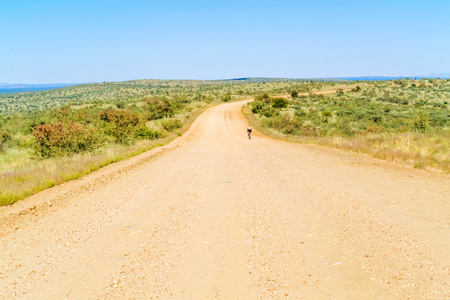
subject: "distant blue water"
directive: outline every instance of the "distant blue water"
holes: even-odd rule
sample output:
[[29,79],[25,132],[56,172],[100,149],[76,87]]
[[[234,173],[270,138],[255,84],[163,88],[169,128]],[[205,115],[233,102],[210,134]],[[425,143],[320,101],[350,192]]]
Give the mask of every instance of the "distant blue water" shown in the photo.
[[11,93],[26,92],[39,91],[55,89],[61,87],[36,87],[32,88],[14,88],[4,89],[0,88],[0,93]]

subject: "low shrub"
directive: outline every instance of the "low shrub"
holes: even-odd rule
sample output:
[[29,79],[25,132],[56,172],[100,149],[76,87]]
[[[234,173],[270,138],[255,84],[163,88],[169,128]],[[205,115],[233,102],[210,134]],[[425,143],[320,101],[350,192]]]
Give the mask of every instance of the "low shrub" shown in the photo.
[[272,107],[275,108],[281,109],[282,108],[287,108],[289,104],[289,101],[287,99],[283,98],[274,98],[273,101]]
[[294,99],[298,97],[298,91],[296,90],[291,90],[290,93],[291,97]]
[[57,123],[37,126],[32,134],[36,140],[36,149],[39,155],[43,157],[50,157],[87,151],[91,151],[98,147],[102,144],[102,139],[95,128],[91,126],[85,126],[75,122],[71,122],[64,124],[59,122]]
[[153,130],[146,127],[140,127],[135,131],[134,136],[137,139],[146,140],[150,140],[159,138],[163,137],[163,134],[159,131]]
[[425,132],[429,127],[429,118],[428,114],[424,111],[423,110],[419,110],[416,115],[412,122],[412,129],[416,131],[423,132]]
[[262,93],[255,96],[255,101],[261,101],[267,104],[271,104],[272,102],[272,98],[266,93]]
[[232,96],[231,93],[227,93],[221,96],[221,101],[226,102],[228,102],[232,100]]
[[11,140],[11,136],[9,132],[5,129],[4,128],[0,128],[0,152],[3,152],[4,150],[4,145],[7,141]]
[[327,123],[328,121],[332,116],[332,112],[327,110],[324,111],[323,112],[322,110],[321,115],[323,119],[323,121]]
[[164,97],[155,97],[153,98],[144,98],[143,100],[146,104],[146,108],[148,116],[148,120],[153,120],[160,119],[166,117],[170,117],[174,115],[176,108],[173,102],[171,102],[168,98]]
[[181,128],[182,124],[180,120],[176,119],[166,119],[168,120],[163,120],[161,123],[161,125],[165,130],[170,132],[175,130],[179,128]]
[[123,144],[127,144],[132,138],[137,125],[139,124],[139,117],[132,113],[125,110],[119,109],[106,109],[99,114],[100,120],[104,121],[106,129],[106,133],[114,137],[116,142]]
[[251,108],[252,113],[256,114],[260,113],[260,112],[266,105],[266,103],[262,101],[252,101],[254,102],[250,102]]
[[280,114],[278,110],[270,106],[265,105],[261,110],[260,113],[261,116],[269,117],[267,118],[278,116]]
[[302,118],[305,117],[306,117],[307,113],[302,109],[297,109],[299,110],[295,110],[294,115]]

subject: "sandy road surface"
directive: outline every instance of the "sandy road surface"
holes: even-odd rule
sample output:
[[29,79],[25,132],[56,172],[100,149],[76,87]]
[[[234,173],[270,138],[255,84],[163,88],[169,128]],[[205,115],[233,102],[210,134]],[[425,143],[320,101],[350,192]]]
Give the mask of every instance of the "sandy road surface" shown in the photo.
[[200,116],[185,135],[169,145],[107,167],[81,179],[48,190],[0,211],[0,299],[43,299],[269,299],[449,299],[449,216],[450,184],[448,176],[397,166],[389,163],[317,147],[274,141],[255,134],[252,140],[247,139],[245,121],[241,113],[242,101],[213,107]]

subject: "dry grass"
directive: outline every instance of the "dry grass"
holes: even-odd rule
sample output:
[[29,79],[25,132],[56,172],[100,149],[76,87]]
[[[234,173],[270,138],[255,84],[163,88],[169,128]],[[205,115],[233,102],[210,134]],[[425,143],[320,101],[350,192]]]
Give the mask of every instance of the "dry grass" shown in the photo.
[[450,173],[450,131],[438,133],[405,133],[393,134],[383,133],[360,135],[349,138],[338,137],[332,138],[318,138],[317,143],[319,144],[370,155],[374,157],[382,159],[410,165],[416,168],[421,168],[439,170],[445,173]]
[[382,133],[373,133],[348,137],[306,137],[287,135],[277,132],[272,129],[264,128],[260,125],[259,118],[251,113],[248,106],[243,106],[243,112],[249,122],[255,129],[272,138],[294,142],[312,144],[316,144],[369,155],[373,157],[404,164],[423,169],[435,170],[443,173],[450,174],[450,131],[444,131],[437,133],[400,133],[396,134]]
[[24,153],[10,164],[2,164],[0,176],[0,205],[9,205],[45,189],[70,180],[76,179],[95,171],[104,166],[139,154],[157,146],[161,145],[161,141],[144,141],[132,146],[126,147],[108,148],[97,154],[91,153],[80,154],[69,157],[63,157],[39,160],[32,158],[29,154]]

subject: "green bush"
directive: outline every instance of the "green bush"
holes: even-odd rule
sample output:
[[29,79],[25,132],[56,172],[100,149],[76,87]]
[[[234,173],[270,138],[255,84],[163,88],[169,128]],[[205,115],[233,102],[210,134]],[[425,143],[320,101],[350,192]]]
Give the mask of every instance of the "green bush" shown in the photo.
[[168,98],[164,97],[155,97],[153,98],[145,98],[142,100],[146,103],[146,107],[148,115],[148,120],[152,120],[159,119],[166,117],[171,117],[174,115],[175,111],[174,103],[171,102]]
[[428,114],[424,111],[423,110],[419,110],[412,122],[412,129],[416,131],[425,132],[429,127],[429,118]]
[[228,102],[232,100],[232,96],[231,93],[227,93],[221,96],[221,101],[226,102]]
[[261,115],[270,118],[268,117],[273,117],[279,115],[279,111],[272,107],[266,105],[261,109],[260,114]]
[[166,119],[168,120],[164,120],[161,122],[161,126],[166,130],[170,132],[175,130],[179,128],[181,128],[182,124],[180,120],[176,119]]
[[266,105],[266,103],[262,101],[252,101],[251,103],[250,101],[251,109],[252,113],[256,114],[260,113],[260,112]]
[[261,101],[267,104],[271,104],[272,102],[272,98],[266,93],[260,93],[262,94],[258,94],[255,98],[255,101]]
[[323,117],[324,122],[328,122],[328,121],[332,116],[332,112],[327,110],[323,111],[321,113],[322,119]]
[[125,108],[125,103],[122,101],[117,101],[115,104],[117,108],[121,109]]
[[302,125],[297,119],[293,119],[287,114],[280,116],[274,118],[273,122],[272,127],[286,134],[296,134]]
[[348,122],[344,122],[346,123],[339,123],[336,127],[337,131],[336,132],[338,136],[353,136],[356,132]]
[[289,101],[287,99],[283,98],[274,98],[273,101],[272,107],[275,108],[279,109],[283,108],[287,108],[289,104]]
[[114,137],[116,142],[124,144],[128,143],[130,141],[134,134],[136,127],[139,123],[139,117],[136,115],[128,111],[120,109],[106,109],[100,113],[99,118],[103,121],[106,128],[106,133]]
[[135,131],[134,136],[137,139],[150,140],[160,138],[164,135],[161,132],[147,128],[148,127],[140,127]]
[[367,120],[369,120],[377,124],[381,123],[382,119],[382,116],[376,113],[374,113],[366,115]]
[[87,151],[91,151],[98,147],[102,144],[102,139],[95,128],[92,126],[85,126],[79,123],[71,122],[64,124],[59,122],[59,123],[44,125],[37,126],[32,134],[36,140],[36,149],[39,155],[43,157],[50,157],[76,153]]
[[295,110],[294,115],[302,118],[305,117],[306,117],[307,113],[302,109],[297,109],[299,110]]
[[340,117],[352,115],[354,114],[354,111],[350,109],[346,108],[342,108],[344,109],[339,109],[336,113],[336,115]]
[[4,145],[6,142],[11,140],[11,136],[9,132],[5,129],[0,127],[0,152],[3,152],[4,150]]
[[358,92],[362,89],[361,88],[360,86],[356,86],[356,87],[350,90],[353,92]]
[[296,90],[292,90],[290,93],[291,97],[294,99],[298,97],[298,91]]

